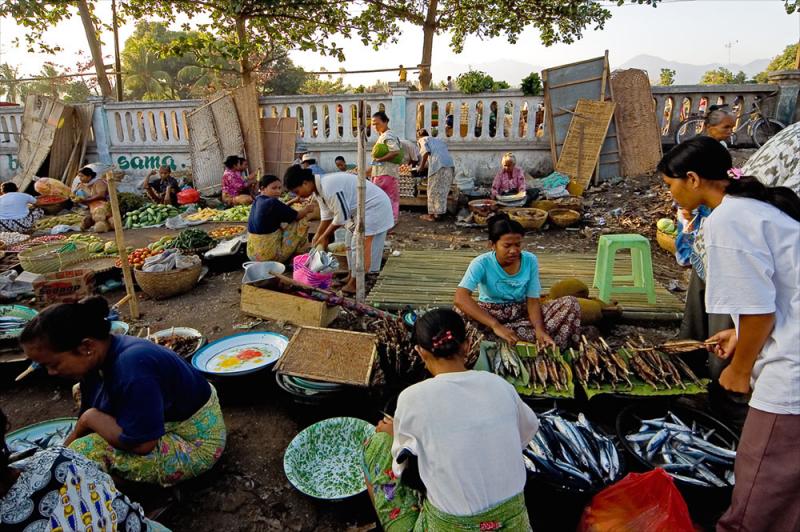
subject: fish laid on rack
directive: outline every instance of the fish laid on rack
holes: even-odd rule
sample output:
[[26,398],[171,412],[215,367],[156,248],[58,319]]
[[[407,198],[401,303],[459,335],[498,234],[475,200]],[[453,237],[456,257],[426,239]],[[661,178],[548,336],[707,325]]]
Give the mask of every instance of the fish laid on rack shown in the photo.
[[523,451],[524,462],[528,470],[553,482],[583,490],[603,487],[617,480],[621,474],[618,452],[612,440],[595,429],[581,412],[576,421],[571,421],[559,415],[554,409],[539,416],[540,427],[533,439]]
[[660,467],[676,479],[692,485],[707,487],[732,487],[735,482],[733,467],[736,456],[735,444],[727,440],[714,429],[708,429],[694,423],[690,426],[685,423],[672,412],[668,412],[666,417],[641,420],[640,430],[624,437],[638,455],[655,467]]

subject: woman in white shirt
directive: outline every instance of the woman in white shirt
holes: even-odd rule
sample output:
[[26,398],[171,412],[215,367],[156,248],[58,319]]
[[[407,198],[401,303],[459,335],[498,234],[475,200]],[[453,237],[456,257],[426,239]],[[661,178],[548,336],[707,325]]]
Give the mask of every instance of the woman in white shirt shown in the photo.
[[716,526],[718,531],[739,530],[800,530],[800,339],[800,198],[787,187],[767,187],[733,167],[731,157],[726,148],[710,137],[696,137],[679,145],[665,155],[658,167],[674,198],[683,208],[693,209],[703,204],[714,210],[704,223],[704,260],[706,267],[706,305],[709,313],[730,314],[737,328],[716,333],[711,339],[718,341],[717,354],[731,361],[719,376],[719,384],[728,391],[744,394],[752,393],[735,464],[735,485],[731,506]]
[[[408,388],[400,394],[394,419],[387,418],[378,424],[377,431],[365,444],[364,471],[370,493],[383,529],[387,531],[502,530],[524,531],[531,530],[523,494],[526,476],[521,452],[538,430],[538,420],[530,408],[522,402],[513,387],[494,373],[468,370],[465,366],[467,347],[465,325],[458,313],[448,309],[435,309],[419,318],[415,327],[416,349],[433,377]],[[404,471],[411,472],[413,462],[417,463],[419,476],[426,490],[424,497],[403,481]]]
[[36,203],[36,198],[28,194],[18,192],[17,184],[10,182],[4,182],[0,187],[2,194],[0,197],[0,230],[8,232],[30,233],[36,223],[43,215],[42,209],[31,209],[30,207]]

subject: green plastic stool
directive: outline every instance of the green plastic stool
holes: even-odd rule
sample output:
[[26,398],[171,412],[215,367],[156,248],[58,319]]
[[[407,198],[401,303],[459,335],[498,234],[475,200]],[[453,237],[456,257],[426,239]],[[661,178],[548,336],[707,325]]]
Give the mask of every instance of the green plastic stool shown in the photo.
[[[598,298],[605,302],[610,302],[612,293],[637,293],[646,294],[648,303],[653,305],[656,300],[650,245],[649,240],[640,234],[616,234],[614,235],[604,235],[599,238],[593,286],[598,289]],[[614,276],[614,265],[616,253],[625,249],[629,249],[631,253],[632,275]],[[615,286],[614,282],[632,282],[634,286]]]

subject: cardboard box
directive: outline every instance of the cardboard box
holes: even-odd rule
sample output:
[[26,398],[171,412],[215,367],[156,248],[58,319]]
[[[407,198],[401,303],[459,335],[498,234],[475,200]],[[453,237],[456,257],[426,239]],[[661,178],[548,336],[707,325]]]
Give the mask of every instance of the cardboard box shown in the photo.
[[326,327],[335,319],[340,310],[338,306],[330,306],[323,302],[264,288],[259,288],[249,285],[243,285],[241,292],[241,310],[246,314],[269,320],[287,322],[299,326]]

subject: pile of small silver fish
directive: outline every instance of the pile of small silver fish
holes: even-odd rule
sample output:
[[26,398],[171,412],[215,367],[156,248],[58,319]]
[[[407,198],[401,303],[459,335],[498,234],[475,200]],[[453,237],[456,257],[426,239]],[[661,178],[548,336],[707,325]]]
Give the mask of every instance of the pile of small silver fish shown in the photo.
[[31,457],[37,452],[52,447],[61,446],[71,433],[74,426],[70,424],[34,439],[18,438],[6,442],[11,454],[9,458],[9,463],[15,463],[15,467],[22,467],[24,459]]
[[[664,417],[640,420],[642,424],[639,432],[626,435],[625,438],[638,455],[654,466],[662,468],[674,478],[692,485],[707,487],[732,487],[735,482],[733,467],[736,456],[735,444],[727,441],[713,429],[707,429],[694,422],[689,426],[671,412]],[[713,436],[718,445],[709,441]]]
[[583,414],[579,414],[577,421],[570,421],[558,415],[554,409],[539,416],[540,427],[533,439],[523,451],[523,458],[527,469],[562,485],[584,490],[603,487],[617,480],[621,475],[621,471],[618,451],[610,438],[596,431]]
[[530,386],[537,393],[543,393],[549,388],[559,392],[568,390],[571,378],[569,370],[562,358],[558,348],[539,348],[533,344],[517,344],[524,348],[527,356],[520,357],[515,347],[501,341],[494,352],[489,351],[493,371],[513,384],[523,387]]
[[592,343],[583,338],[579,352],[574,355],[573,363],[577,379],[587,388],[592,387],[599,389],[603,386],[609,386],[614,390],[631,390],[634,386],[633,378],[650,386],[655,390],[661,390],[679,388],[686,390],[686,380],[699,385],[702,383],[683,360],[678,356],[670,356],[648,347],[637,347],[631,344],[616,352],[601,337],[599,343]]

